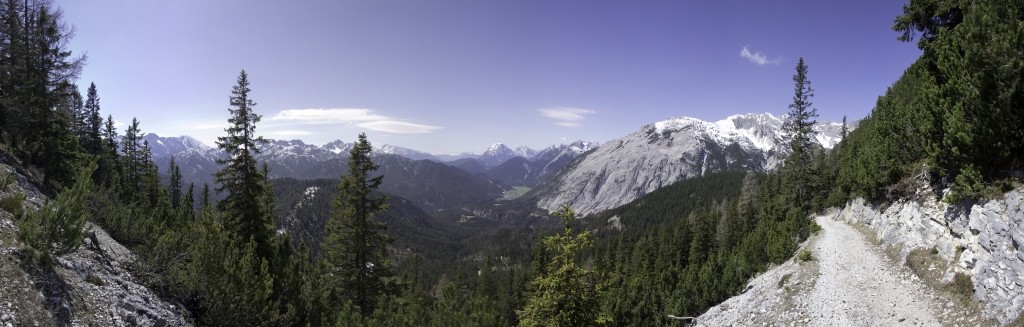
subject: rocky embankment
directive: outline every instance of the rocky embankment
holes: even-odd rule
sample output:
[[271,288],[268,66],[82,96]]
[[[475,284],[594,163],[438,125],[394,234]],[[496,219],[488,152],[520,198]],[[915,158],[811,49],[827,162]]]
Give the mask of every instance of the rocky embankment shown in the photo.
[[823,230],[801,245],[801,251],[808,249],[813,256],[811,260],[794,258],[751,280],[744,292],[709,310],[694,321],[696,326],[977,326],[985,323],[980,316],[969,308],[955,305],[938,291],[928,287],[908,268],[896,262],[868,240],[864,234],[847,224],[836,220],[837,214],[816,217]]
[[997,198],[956,205],[944,204],[922,177],[906,189],[904,199],[882,207],[869,204],[859,199],[848,202],[845,208],[816,218],[823,230],[800,246],[812,252],[815,260],[801,261],[795,258],[752,279],[742,293],[709,310],[695,320],[698,326],[744,326],[749,325],[794,326],[878,325],[973,326],[1023,325],[1024,319],[1024,253],[1021,248],[1024,243],[1024,188],[1017,188]]
[[[86,225],[87,238],[76,252],[58,257],[53,267],[40,269],[26,262],[23,245],[17,239],[18,230],[15,217],[9,212],[0,209],[0,310],[0,326],[190,326],[185,317],[187,313],[179,306],[164,301],[138,281],[127,268],[133,264],[134,258],[130,251],[115,241],[102,229],[91,224]],[[0,199],[18,193],[26,195],[25,210],[36,210],[46,201],[46,197],[22,175],[9,166],[0,164],[0,178],[13,173],[17,181],[0,191]]]
[[930,249],[950,264],[942,273],[942,282],[947,283],[953,280],[957,273],[969,275],[974,289],[974,299],[983,304],[983,316],[996,318],[1000,323],[1007,324],[1018,319],[1024,309],[1024,210],[1024,189],[1018,188],[1006,193],[1002,197],[957,205],[951,205],[938,201],[927,185],[921,183],[912,190],[913,195],[885,207],[874,206],[860,199],[849,202],[839,215],[839,219],[852,223],[863,223],[875,233],[884,245],[900,247],[900,254],[904,261],[913,250]]

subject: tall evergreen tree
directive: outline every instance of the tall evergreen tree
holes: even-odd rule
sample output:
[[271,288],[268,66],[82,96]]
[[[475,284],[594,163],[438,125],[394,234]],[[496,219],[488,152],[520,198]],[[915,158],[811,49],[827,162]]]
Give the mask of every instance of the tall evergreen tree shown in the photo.
[[85,123],[83,127],[84,133],[83,147],[87,153],[98,155],[102,154],[101,139],[103,127],[103,120],[99,112],[100,108],[99,99],[95,83],[91,83],[87,91],[86,99],[84,104],[83,119]]
[[171,204],[173,209],[180,209],[182,202],[182,175],[179,166],[176,164],[174,156],[172,154],[168,167],[168,189]]
[[124,186],[122,191],[137,197],[137,193],[132,193],[143,189],[142,176],[144,173],[144,167],[143,152],[139,142],[144,136],[139,127],[139,121],[134,117],[132,122],[125,131],[125,135],[121,139],[120,147],[121,151],[121,165],[123,173],[123,180]]
[[785,162],[784,168],[788,174],[797,205],[801,207],[807,205],[803,202],[810,198],[810,180],[812,156],[814,145],[811,141],[815,132],[812,128],[816,121],[817,113],[816,108],[812,108],[811,98],[815,93],[807,76],[808,68],[801,56],[796,69],[797,73],[793,77],[795,88],[793,103],[789,105],[790,111],[784,127],[790,142],[791,153]]
[[543,241],[544,249],[554,254],[543,269],[543,273],[530,282],[536,292],[527,301],[525,308],[518,312],[520,322],[519,326],[557,326],[561,327],[578,326],[595,326],[610,323],[609,318],[602,315],[599,301],[603,287],[597,283],[591,272],[582,268],[578,261],[577,254],[593,245],[588,231],[575,235],[570,225],[575,221],[574,211],[566,204],[555,215],[561,218],[565,225],[565,233],[546,237]]
[[383,176],[372,177],[372,172],[380,167],[369,158],[373,147],[362,132],[349,154],[347,173],[341,176],[341,183],[337,185],[338,194],[332,202],[334,209],[326,227],[327,231],[323,246],[330,269],[329,274],[335,285],[346,300],[351,300],[365,316],[374,311],[379,297],[386,292],[387,280],[392,274],[386,246],[394,240],[384,234],[388,224],[372,220],[374,213],[387,211],[386,196],[374,197],[374,193],[382,182]]
[[255,134],[255,128],[261,117],[252,110],[256,104],[249,96],[251,89],[246,72],[242,70],[232,91],[229,111],[232,117],[227,121],[232,125],[224,130],[229,135],[218,137],[217,148],[226,152],[227,158],[215,161],[224,168],[214,173],[214,181],[221,185],[215,189],[219,193],[227,193],[225,198],[216,205],[224,215],[226,228],[233,233],[241,245],[252,239],[256,241],[258,252],[265,258],[270,258],[272,250],[273,222],[267,218],[273,209],[264,206],[265,178],[259,169],[255,155],[259,154],[258,145],[268,142],[262,137]]
[[203,188],[200,195],[199,206],[201,208],[205,208],[211,205],[212,203],[210,188],[208,183],[204,183]]

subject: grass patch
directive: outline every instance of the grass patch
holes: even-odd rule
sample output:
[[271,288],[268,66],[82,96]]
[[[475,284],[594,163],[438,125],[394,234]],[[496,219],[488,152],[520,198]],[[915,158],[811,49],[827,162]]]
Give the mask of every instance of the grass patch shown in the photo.
[[973,300],[975,291],[970,276],[962,273],[957,272],[950,282],[943,285],[943,289],[950,293],[955,301],[960,302],[961,305],[971,303]]
[[807,249],[803,249],[798,253],[797,258],[800,261],[811,261],[815,260],[811,250]]
[[503,194],[502,200],[511,200],[520,197],[525,194],[531,190],[531,188],[523,186],[514,186],[513,189],[505,191]]
[[784,275],[779,281],[777,284],[777,288],[782,288],[788,281],[792,276],[792,272],[788,274]]
[[95,285],[100,286],[106,286],[106,283],[99,277],[95,275],[91,274],[86,277],[86,281]]
[[17,193],[19,194],[10,195],[0,198],[0,208],[6,211],[11,213],[15,218],[20,218],[24,214],[24,210],[22,204],[26,197],[24,194]]

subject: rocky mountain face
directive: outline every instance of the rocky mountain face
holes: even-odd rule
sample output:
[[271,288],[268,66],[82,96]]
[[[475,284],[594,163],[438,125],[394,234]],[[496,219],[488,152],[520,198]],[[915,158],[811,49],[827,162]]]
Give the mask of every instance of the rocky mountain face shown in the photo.
[[524,145],[513,150],[514,153],[518,156],[531,160],[538,154],[538,152]]
[[512,158],[521,156],[510,148],[501,143],[495,143],[482,154],[477,160],[486,165],[492,166],[496,166]]
[[[656,189],[684,179],[720,171],[750,171],[763,172],[775,169],[789,153],[782,127],[786,118],[766,113],[758,114],[734,115],[714,123],[687,117],[678,117],[644,126],[636,132],[619,139],[610,141],[572,161],[556,175],[539,186],[527,196],[536,197],[539,207],[554,211],[563,203],[568,203],[582,216],[622,205]],[[839,141],[842,124],[822,121],[814,126],[816,142],[827,148],[834,146]]]
[[497,166],[487,170],[486,175],[491,178],[502,181],[510,185],[534,187],[552,176],[568,163],[583,153],[598,147],[599,142],[577,141],[567,145],[552,146],[541,151],[531,158],[521,156],[508,160]]
[[[91,224],[86,225],[86,238],[76,252],[57,257],[53,269],[40,269],[26,268],[23,244],[17,239],[18,227],[13,214],[0,209],[0,310],[0,325],[7,326],[190,326],[182,307],[166,302],[145,286],[127,267],[131,266],[135,258],[131,251],[112,239],[103,229]],[[26,210],[37,210],[48,198],[10,166],[0,164],[0,175],[14,174],[17,179],[15,183],[0,191],[0,198],[17,193],[25,194],[28,198],[24,203]]]
[[951,282],[957,273],[966,273],[971,276],[975,299],[984,304],[983,316],[987,319],[994,317],[1002,324],[1013,322],[1024,310],[1024,207],[1024,188],[1018,188],[1004,194],[1002,198],[958,205],[950,205],[940,201],[929,185],[926,177],[919,176],[916,182],[906,189],[908,196],[885,207],[870,204],[862,199],[850,201],[839,214],[839,218],[851,223],[863,223],[876,233],[885,246],[899,246],[904,261],[912,250],[935,251],[943,259],[953,264],[943,272],[942,282]]

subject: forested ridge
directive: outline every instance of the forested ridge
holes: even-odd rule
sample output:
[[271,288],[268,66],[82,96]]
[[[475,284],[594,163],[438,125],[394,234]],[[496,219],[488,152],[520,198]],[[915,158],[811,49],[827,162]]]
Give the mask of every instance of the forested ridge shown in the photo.
[[[81,229],[86,220],[98,224],[138,255],[131,271],[158,294],[187,308],[188,320],[203,326],[528,326],[665,326],[667,315],[694,316],[740,291],[749,278],[793,256],[797,245],[818,229],[807,215],[861,197],[880,204],[905,196],[902,180],[919,173],[928,174],[949,203],[991,197],[1022,181],[1019,172],[1024,163],[1024,5],[1012,0],[911,0],[892,25],[900,41],[915,42],[924,53],[878,100],[871,114],[830,151],[812,142],[814,117],[811,60],[800,59],[793,77],[794,93],[786,129],[792,153],[778,170],[767,175],[729,171],[677,182],[621,207],[579,219],[568,205],[555,213],[538,213],[529,201],[541,188],[513,201],[479,203],[427,213],[407,200],[380,192],[380,166],[371,159],[372,144],[362,134],[338,180],[269,180],[269,167],[254,158],[262,141],[250,92],[260,81],[241,71],[230,91],[229,127],[216,145],[230,155],[220,160],[214,184],[185,185],[173,159],[165,171],[157,171],[140,121],[133,119],[122,134],[115,129],[113,117],[101,115],[101,87],[91,83],[83,97],[76,82],[86,60],[66,47],[74,32],[49,0],[0,1],[0,158],[56,198],[38,211],[24,210],[18,196],[0,199],[1,209],[15,214],[31,270],[52,269],[54,257],[74,250],[82,241]],[[485,212],[501,219],[480,218]]]

